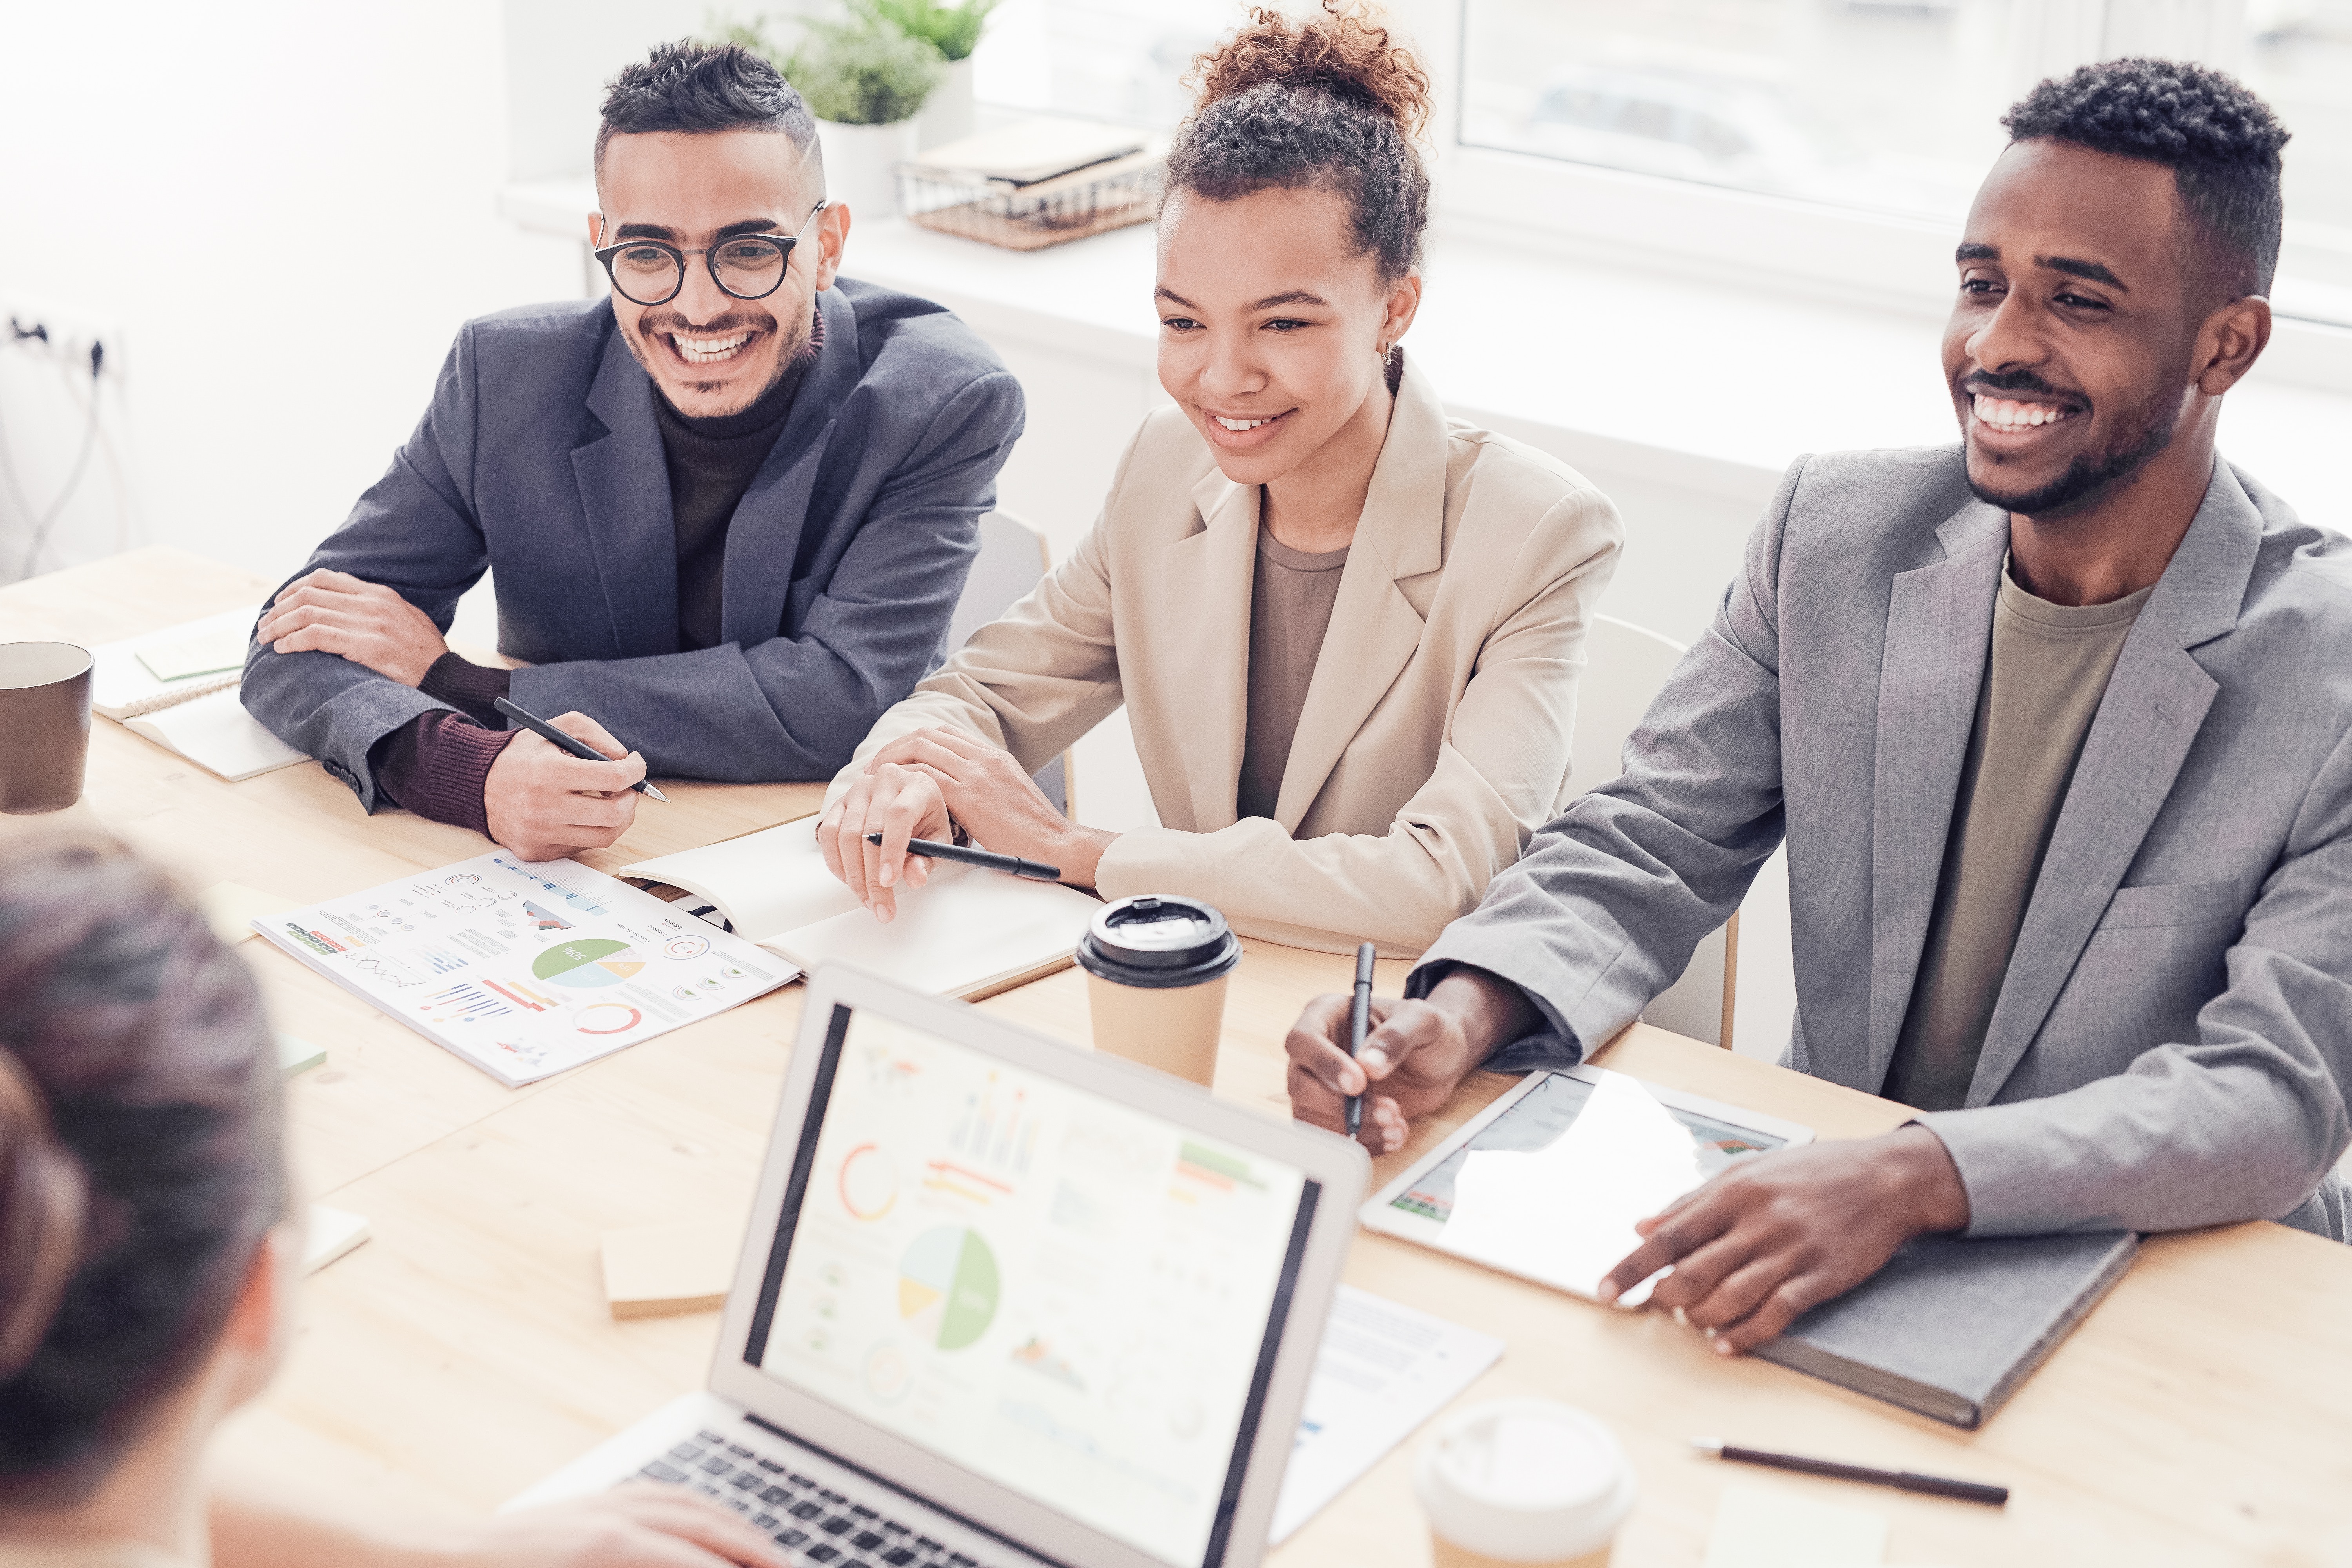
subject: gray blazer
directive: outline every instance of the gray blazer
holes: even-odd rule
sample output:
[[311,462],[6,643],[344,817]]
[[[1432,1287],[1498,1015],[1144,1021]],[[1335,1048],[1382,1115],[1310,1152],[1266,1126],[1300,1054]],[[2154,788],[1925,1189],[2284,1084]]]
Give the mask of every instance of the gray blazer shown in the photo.
[[[644,753],[654,774],[746,782],[829,779],[879,716],[938,663],[998,472],[1023,425],[1023,393],[995,355],[953,315],[925,300],[845,279],[817,296],[826,339],[771,455],[737,509],[725,544],[721,646],[683,652],[678,645],[674,522],[650,378],[631,354],[605,300],[526,308],[468,322],[460,331],[423,421],[385,473],[303,569],[333,568],[397,590],[446,631],[459,596],[489,568],[496,574],[501,651],[530,664],[512,676],[511,700],[543,717],[577,709]],[[249,654],[242,700],[259,721],[352,787],[371,812],[380,799],[365,759],[377,739],[444,703],[332,654],[277,654],[261,645]]]
[[[2268,1216],[2347,1240],[2345,1191],[2330,1171],[2352,1135],[2352,541],[2307,524],[2240,470],[2219,462],[2203,504],[2126,642],[2063,805],[1964,1108],[1921,1117],[1946,1142],[1968,1187],[1975,1236],[2112,1227],[2162,1231]],[[1507,1069],[1571,1061],[1635,1016],[1737,907],[1762,860],[1786,837],[1799,1001],[1788,1065],[1868,1092],[1883,1084],[1914,986],[1983,672],[2007,534],[2005,513],[1971,497],[1957,449],[1844,454],[1798,460],[1751,539],[1744,570],[1628,743],[1623,778],[1577,801],[1427,953],[1410,984],[1419,995],[1454,962],[1485,967],[1522,985],[1549,1021],[1549,1033],[1510,1046],[1491,1064]]]

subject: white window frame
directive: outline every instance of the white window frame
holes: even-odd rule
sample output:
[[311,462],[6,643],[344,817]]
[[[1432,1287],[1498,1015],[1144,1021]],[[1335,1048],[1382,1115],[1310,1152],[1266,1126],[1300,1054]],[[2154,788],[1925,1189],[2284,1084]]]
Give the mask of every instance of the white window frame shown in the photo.
[[[1847,208],[1463,143],[1458,137],[1466,0],[1390,0],[1389,13],[1432,73],[1440,108],[1432,136],[1436,219],[1443,232],[1464,238],[1545,248],[1575,259],[1675,272],[1698,282],[1752,289],[1760,285],[1862,307],[1941,316],[1949,307],[1958,224]],[[2142,0],[2012,0],[2036,8],[2028,47],[2045,75],[2083,58],[2127,52],[2180,52],[2226,59],[2242,25],[2244,0],[2175,0],[2151,7]],[[2281,378],[2352,395],[2352,329],[2281,316],[2263,368]]]

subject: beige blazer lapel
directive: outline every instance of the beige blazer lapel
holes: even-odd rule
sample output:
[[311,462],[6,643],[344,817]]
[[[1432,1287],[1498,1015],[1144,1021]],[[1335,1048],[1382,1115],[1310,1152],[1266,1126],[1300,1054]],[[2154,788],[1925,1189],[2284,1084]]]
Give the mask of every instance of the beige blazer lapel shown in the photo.
[[1249,619],[1259,521],[1259,487],[1234,483],[1213,468],[1192,490],[1203,528],[1165,549],[1159,564],[1161,581],[1155,596],[1169,609],[1157,655],[1163,668],[1187,672],[1170,684],[1168,700],[1176,733],[1184,737],[1182,755],[1194,832],[1213,832],[1234,824],[1238,774],[1245,742]]
[[2220,686],[2187,650],[2232,630],[2260,548],[2263,518],[2229,469],[2219,463],[2197,515],[2128,636],[2089,731],[2052,836],[1971,1081],[1967,1105],[1990,1104],[2032,1044],[2168,795]]
[[1441,404],[1409,358],[1289,752],[1277,800],[1276,817],[1286,830],[1295,832],[1340,759],[1418,647],[1425,623],[1396,583],[1439,570],[1443,566],[1449,435]]

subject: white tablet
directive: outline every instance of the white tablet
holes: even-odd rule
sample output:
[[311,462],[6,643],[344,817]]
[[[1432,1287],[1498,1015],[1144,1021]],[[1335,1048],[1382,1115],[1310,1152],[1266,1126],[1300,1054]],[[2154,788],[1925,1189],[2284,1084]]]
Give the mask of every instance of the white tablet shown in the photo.
[[[1364,1204],[1359,1216],[1365,1228],[1431,1247],[1573,1294],[1592,1298],[1601,1279],[1641,1242],[1633,1226],[1738,1160],[1812,1142],[1812,1129],[1601,1068],[1585,1067],[1532,1073]],[[1645,1299],[1655,1277],[1623,1296],[1628,1306]]]

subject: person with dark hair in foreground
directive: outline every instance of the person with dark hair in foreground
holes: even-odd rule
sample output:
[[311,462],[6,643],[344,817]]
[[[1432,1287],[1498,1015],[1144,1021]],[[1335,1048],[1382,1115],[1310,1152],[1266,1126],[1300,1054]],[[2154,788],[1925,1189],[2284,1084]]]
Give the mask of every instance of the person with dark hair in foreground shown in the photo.
[[1968,216],[1943,363],[1963,437],[1959,448],[1805,457],[1785,477],[1706,638],[1687,655],[1628,746],[1624,777],[1577,802],[1423,957],[1356,1063],[1340,1047],[1348,998],[1319,998],[1288,1037],[1296,1113],[1337,1127],[1344,1095],[1369,1091],[1365,1138],[1389,1151],[1471,1070],[1571,1064],[1629,1023],[1738,906],[1759,865],[1786,837],[1799,1004],[1785,1059],[1793,1068],[1920,1108],[1918,1119],[1880,1139],[1822,1144],[1744,1161],[1639,1227],[1645,1239],[1603,1284],[1610,1297],[1671,1266],[1651,1298],[1742,1351],[1874,1273],[1912,1235],[2179,1229],[2265,1217],[2347,1239],[2346,1193],[2331,1169],[2352,1136],[2352,541],[2310,525],[2214,449],[2221,403],[2264,349],[2280,234],[2281,129],[2258,99],[2220,72],[2167,61],[2116,60],[2041,86],[2007,117],[2011,135]]
[[[1551,457],[1445,415],[1437,393],[1400,345],[1418,310],[1429,183],[1413,139],[1429,111],[1430,83],[1412,55],[1358,5],[1332,1],[1300,21],[1264,10],[1202,62],[1200,100],[1171,151],[1158,240],[1159,376],[1176,405],[1148,416],[1124,457],[1100,519],[1068,562],[878,722],[831,789],[819,833],[830,868],[887,921],[900,881],[920,886],[929,861],[905,856],[907,840],[968,832],[991,849],[1044,861],[1108,897],[1156,891],[1207,899],[1244,932],[1350,952],[1361,938],[1415,952],[1475,900],[1564,799],[1586,626],[1615,563],[1623,531],[1607,498]],[[1124,704],[1160,826],[1114,835],[1067,821],[1030,781],[1032,772]]]
[[[672,44],[612,81],[595,148],[599,205],[588,233],[612,283],[609,299],[508,310],[462,329],[424,420],[382,479],[260,617],[242,692],[255,717],[350,786],[368,811],[384,801],[480,831],[530,859],[611,844],[628,827],[645,773],[749,783],[829,777],[878,716],[937,663],[999,470],[1023,425],[1020,385],[971,331],[937,305],[839,277],[851,213],[827,200],[813,117],[772,64],[737,45]],[[527,668],[486,669],[450,652],[443,639],[459,595],[493,570],[502,651]],[[588,740],[615,761],[578,760],[506,721],[494,706],[502,696]],[[426,242],[419,266],[450,259]]]
[[357,1529],[244,1497],[207,1497],[204,1454],[215,1426],[268,1384],[293,1335],[293,1296],[301,1251],[284,1163],[278,1060],[252,977],[187,898],[121,847],[95,839],[37,839],[0,846],[0,1560],[16,1568],[717,1568],[731,1563],[782,1568],[782,1559],[749,1526],[702,1500],[656,1489],[463,1528]]

